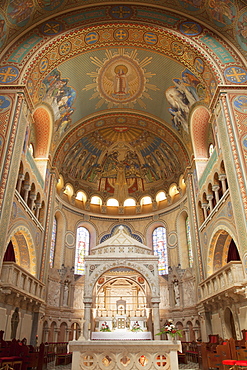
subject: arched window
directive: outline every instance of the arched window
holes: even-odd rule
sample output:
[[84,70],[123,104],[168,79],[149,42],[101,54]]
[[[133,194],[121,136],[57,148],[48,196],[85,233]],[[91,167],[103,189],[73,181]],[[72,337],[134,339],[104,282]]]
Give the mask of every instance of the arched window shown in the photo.
[[57,220],[55,216],[53,220],[52,236],[51,240],[50,255],[49,263],[51,268],[55,267],[54,266],[54,262],[55,250],[56,243],[57,229]]
[[82,275],[86,274],[85,273],[85,258],[89,253],[89,231],[84,227],[79,227],[77,230],[76,246],[75,261],[75,274]]
[[189,267],[192,267],[193,263],[193,256],[192,247],[191,238],[190,225],[188,217],[186,219],[186,231],[187,243],[188,253]]
[[153,232],[153,247],[154,255],[158,256],[159,257],[158,266],[159,275],[169,274],[168,273],[168,261],[167,248],[166,233],[166,229],[163,227],[157,227]]

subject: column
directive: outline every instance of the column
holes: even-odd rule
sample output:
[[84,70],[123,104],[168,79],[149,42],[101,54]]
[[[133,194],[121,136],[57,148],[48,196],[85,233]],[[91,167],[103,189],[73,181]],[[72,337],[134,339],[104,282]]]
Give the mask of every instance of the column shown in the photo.
[[92,302],[90,298],[90,300],[86,298],[87,299],[84,299],[84,320],[83,335],[85,340],[90,340],[90,336],[91,322],[91,308]]
[[212,188],[213,192],[214,191],[216,202],[217,204],[219,201],[219,189],[220,189],[219,185],[213,185]]
[[160,321],[159,308],[160,298],[153,298],[151,299],[152,305],[152,309],[153,327],[154,332],[153,334],[154,340],[160,340],[160,336],[156,335],[156,334],[160,332]]
[[32,193],[34,192],[30,193],[29,197],[30,199],[30,209],[33,213],[34,209],[34,203],[36,199],[36,193]]
[[202,203],[202,207],[204,216],[204,220],[206,220],[207,216],[207,211],[208,203]]
[[213,200],[212,202],[213,198],[213,195],[211,194],[207,195],[206,197],[209,203],[210,211],[211,213],[213,209]]
[[39,215],[41,206],[41,203],[40,202],[36,202],[35,205],[36,209],[35,207],[35,215],[37,219],[39,219]]
[[24,179],[24,174],[19,174],[18,176],[18,180],[16,189],[18,192],[19,194],[21,192],[21,188],[22,182]]
[[219,180],[220,180],[222,184],[222,188],[223,194],[225,193],[227,189],[226,182],[226,175],[224,174],[220,174],[219,176]]
[[23,200],[24,198],[25,203],[27,203],[28,199],[29,192],[31,188],[30,184],[26,184],[28,183],[24,184],[23,189],[24,187],[24,195]]

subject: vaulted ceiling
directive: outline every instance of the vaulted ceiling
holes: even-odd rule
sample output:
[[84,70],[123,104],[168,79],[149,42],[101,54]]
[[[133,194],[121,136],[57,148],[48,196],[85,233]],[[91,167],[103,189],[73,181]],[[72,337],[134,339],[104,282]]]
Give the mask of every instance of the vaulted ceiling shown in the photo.
[[[171,183],[177,183],[189,164],[192,153],[190,111],[199,106],[208,107],[218,84],[226,85],[246,84],[245,58],[247,50],[247,5],[245,1],[225,0],[153,0],[138,2],[63,0],[30,0],[26,1],[13,0],[5,1],[0,11],[0,40],[1,54],[0,83],[5,86],[9,84],[26,85],[35,108],[35,116],[42,128],[43,107],[50,112],[52,119],[52,135],[50,155],[66,182],[91,188],[95,191],[116,195],[116,186],[122,173],[130,195],[153,188],[168,188]],[[206,144],[212,140],[210,130],[201,127],[207,134]],[[38,140],[35,136],[40,129],[32,132],[32,141]]]

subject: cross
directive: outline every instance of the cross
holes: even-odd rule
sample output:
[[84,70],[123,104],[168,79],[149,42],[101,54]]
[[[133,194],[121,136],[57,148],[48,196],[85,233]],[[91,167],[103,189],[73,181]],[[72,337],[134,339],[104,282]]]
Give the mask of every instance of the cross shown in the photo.
[[184,23],[183,26],[183,32],[187,34],[187,33],[189,34],[194,33],[198,33],[198,30],[196,24],[192,23]]
[[237,82],[241,82],[241,80],[240,76],[245,76],[246,78],[246,72],[241,73],[237,72],[236,68],[232,68],[232,74],[228,74],[226,75],[228,79],[229,78],[232,77],[236,79]]
[[83,361],[84,365],[89,366],[91,366],[92,365],[94,361],[93,362],[93,357],[89,355],[86,356],[85,355]]
[[119,6],[118,10],[116,10],[111,13],[116,14],[118,15],[120,19],[125,17],[124,16],[126,13],[127,15],[130,14],[130,10],[124,10],[124,7],[123,6]]
[[123,30],[118,30],[120,31],[117,31],[116,35],[120,40],[124,40],[122,39],[126,38],[127,35],[125,31]]
[[[0,72],[0,76],[3,76],[3,79],[0,81],[4,82],[8,82],[9,77],[15,77],[15,78],[17,77],[17,73],[13,74],[13,72],[11,71],[13,71],[11,67],[8,67],[6,71],[4,72]],[[12,80],[11,78],[10,80]]]
[[47,23],[44,28],[44,33],[58,33],[59,29],[59,24],[53,24]]

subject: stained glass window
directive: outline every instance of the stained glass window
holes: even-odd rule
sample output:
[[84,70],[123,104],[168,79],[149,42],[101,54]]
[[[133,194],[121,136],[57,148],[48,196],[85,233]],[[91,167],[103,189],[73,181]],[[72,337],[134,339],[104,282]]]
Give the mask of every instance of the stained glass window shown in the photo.
[[168,274],[168,257],[167,250],[166,233],[166,229],[163,227],[157,227],[153,232],[153,245],[154,255],[158,256],[159,258],[158,263],[158,267],[159,275],[160,275]]
[[79,227],[77,230],[76,246],[75,261],[75,274],[82,275],[86,274],[85,273],[85,258],[89,253],[89,231],[84,227]]
[[187,241],[188,255],[189,263],[189,267],[192,267],[193,263],[193,256],[192,247],[191,238],[190,225],[188,217],[186,219],[186,231]]
[[56,243],[57,227],[57,220],[55,216],[53,220],[52,236],[51,240],[50,255],[49,263],[51,268],[55,267],[54,266],[54,261],[55,249]]

